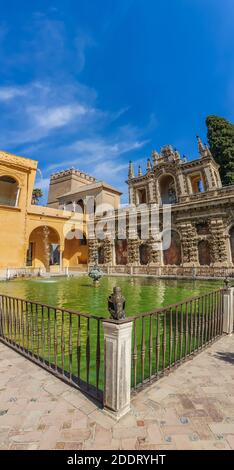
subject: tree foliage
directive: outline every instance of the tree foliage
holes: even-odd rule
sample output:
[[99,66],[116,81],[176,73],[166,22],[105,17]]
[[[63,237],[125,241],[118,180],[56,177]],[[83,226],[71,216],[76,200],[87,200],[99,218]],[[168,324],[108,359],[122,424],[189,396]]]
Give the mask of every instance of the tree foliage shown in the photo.
[[34,190],[33,188],[32,197],[32,203],[33,205],[37,205],[39,202],[39,200],[42,196],[43,198],[43,193],[41,189],[39,188],[35,188]]
[[222,117],[214,116],[208,116],[206,120],[208,141],[210,148],[212,154],[215,160],[220,166],[220,174],[223,185],[234,184],[234,125],[230,122]]

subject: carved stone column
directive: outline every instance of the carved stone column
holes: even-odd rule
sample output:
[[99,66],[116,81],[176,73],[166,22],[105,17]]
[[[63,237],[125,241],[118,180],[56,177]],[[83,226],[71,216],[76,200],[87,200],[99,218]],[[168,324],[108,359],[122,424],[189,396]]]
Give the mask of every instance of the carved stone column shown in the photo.
[[148,244],[149,248],[149,252],[150,264],[160,266],[160,259],[161,259],[159,247],[160,240],[155,240],[153,237],[149,239]]
[[194,266],[199,264],[198,261],[197,237],[197,234],[195,226],[191,223],[189,222],[187,223],[181,224],[179,228],[181,235],[181,239],[183,255],[183,265],[186,266]]
[[148,183],[148,187],[149,201],[147,202],[151,203],[154,203],[155,201],[154,187],[153,180],[154,179],[150,178]]
[[133,265],[139,265],[140,262],[139,257],[139,244],[140,244],[138,239],[129,239],[128,242],[128,264]]
[[104,243],[104,264],[113,264],[112,255],[112,243],[110,239],[109,238],[105,238]]
[[228,264],[228,253],[227,248],[225,231],[224,224],[222,219],[212,219],[214,220],[210,220],[209,227],[211,236],[210,240],[211,244],[211,251],[213,263],[216,266],[227,266]]
[[92,238],[93,239],[88,239],[88,261],[90,264],[94,264],[98,256],[98,244],[96,239]]
[[157,179],[155,182],[155,202],[160,205],[161,203],[161,196],[160,194],[159,183]]

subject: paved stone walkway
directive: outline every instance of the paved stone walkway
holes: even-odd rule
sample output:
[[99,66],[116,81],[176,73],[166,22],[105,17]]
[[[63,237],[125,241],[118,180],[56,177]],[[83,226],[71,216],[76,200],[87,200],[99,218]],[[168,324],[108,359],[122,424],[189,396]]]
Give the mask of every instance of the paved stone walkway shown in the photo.
[[107,416],[83,395],[65,384],[7,347],[0,343],[0,449],[110,449],[147,450],[156,449],[234,449],[234,335],[220,339],[210,348],[153,385],[141,392],[132,399],[132,411],[117,423]]

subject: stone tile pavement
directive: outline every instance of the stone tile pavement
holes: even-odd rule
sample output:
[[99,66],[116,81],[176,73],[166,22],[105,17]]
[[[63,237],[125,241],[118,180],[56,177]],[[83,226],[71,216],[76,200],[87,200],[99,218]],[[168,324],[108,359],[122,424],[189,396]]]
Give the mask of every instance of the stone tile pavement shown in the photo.
[[0,449],[108,449],[147,450],[156,449],[160,450],[169,449],[234,449],[234,335],[222,338],[208,349],[170,374],[132,398],[132,411],[117,423],[83,395],[4,345],[0,343]]

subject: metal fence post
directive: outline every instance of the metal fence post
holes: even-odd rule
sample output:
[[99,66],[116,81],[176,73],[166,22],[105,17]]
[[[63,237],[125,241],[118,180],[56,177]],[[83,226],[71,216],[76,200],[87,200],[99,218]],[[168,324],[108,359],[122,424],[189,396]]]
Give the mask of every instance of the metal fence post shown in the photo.
[[117,287],[113,289],[113,293],[109,298],[109,302],[108,307],[111,314],[111,319],[103,321],[104,333],[104,346],[105,350],[104,361],[105,378],[104,393],[104,410],[110,414],[118,420],[130,410],[131,375],[131,354],[132,332],[132,326],[133,322],[125,319],[125,311],[124,313],[125,300],[121,294],[121,289]]
[[233,287],[231,288],[227,288],[224,290],[223,299],[223,333],[229,334],[233,333],[234,310],[234,297],[233,299],[234,293],[234,289]]

